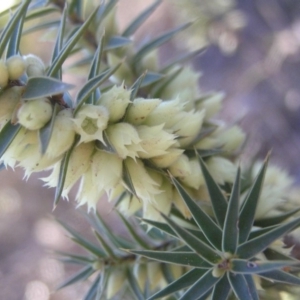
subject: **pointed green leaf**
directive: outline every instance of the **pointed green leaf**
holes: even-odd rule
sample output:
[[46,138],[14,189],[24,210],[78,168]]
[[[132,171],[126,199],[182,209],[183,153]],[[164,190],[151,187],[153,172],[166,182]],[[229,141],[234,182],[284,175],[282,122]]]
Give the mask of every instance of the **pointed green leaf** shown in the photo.
[[277,226],[273,226],[257,229],[251,232],[248,238],[248,240],[250,240],[262,235],[274,229],[274,228],[278,228],[279,226],[278,224]]
[[141,87],[145,87],[154,83],[161,80],[161,79],[165,77],[165,75],[160,73],[151,72],[147,72],[145,76],[141,85]]
[[201,209],[189,195],[178,181],[171,175],[171,179],[178,192],[185,203],[189,209],[193,218],[200,228],[205,236],[215,248],[221,250],[222,231],[210,217]]
[[209,263],[212,264],[217,263],[217,262],[222,260],[220,256],[217,251],[216,251],[212,248],[190,233],[185,229],[179,226],[173,221],[169,218],[163,214],[161,214],[162,216],[170,226],[183,241],[201,257]]
[[132,40],[128,38],[120,36],[112,36],[109,40],[107,44],[104,49],[106,50],[106,51],[123,47],[128,45],[132,43]]
[[147,72],[144,72],[143,74],[138,77],[138,78],[131,87],[130,89],[131,91],[130,100],[133,101],[135,99],[139,89],[140,88],[143,81],[145,77]]
[[208,270],[205,274],[203,274],[201,278],[196,281],[184,294],[180,299],[180,300],[184,300],[197,299],[203,295],[213,287],[221,278],[222,277],[214,277],[212,274],[212,270]]
[[79,271],[79,272],[74,275],[57,287],[57,290],[61,289],[65,287],[75,283],[79,281],[82,281],[86,279],[94,273],[95,271],[92,266],[88,266],[90,265],[87,266]]
[[8,121],[5,126],[1,129],[0,134],[0,158],[1,158],[12,142],[18,133],[21,128],[21,126],[20,124],[14,125],[10,122],[12,121]]
[[39,130],[39,137],[41,148],[41,152],[43,156],[45,154],[50,141],[53,130],[54,125],[56,117],[59,107],[60,106],[56,103],[54,106],[52,115],[51,119],[44,127]]
[[227,300],[229,296],[231,289],[231,287],[226,274],[224,274],[219,282],[214,286],[211,298],[211,300]]
[[101,273],[99,273],[96,278],[93,282],[85,296],[84,296],[83,300],[94,300],[97,293],[98,288],[101,280]]
[[130,173],[127,167],[124,160],[123,162],[122,173],[122,177],[123,181],[126,186],[126,189],[133,195],[137,198],[139,199],[139,198],[135,190],[134,185],[131,178]]
[[[295,258],[292,256],[288,254],[285,254],[281,252],[281,248],[278,249],[280,250],[276,250],[273,248],[268,248],[264,251],[264,255],[265,255],[267,259],[272,261],[274,260],[278,260],[293,261],[297,263],[300,263],[300,261]],[[291,246],[290,251],[292,251],[292,247]]]
[[[196,151],[200,156],[202,158],[206,158],[211,156],[223,154],[224,152],[225,151],[221,148],[214,148],[212,149],[196,149]],[[193,148],[192,152],[195,153],[195,151]],[[202,135],[202,132],[200,132],[200,135]],[[193,142],[194,144],[194,141]]]
[[248,283],[248,282],[242,274],[236,274],[229,272],[227,272],[228,277],[231,287],[233,290],[236,296],[239,300],[259,300],[259,298],[258,297],[254,298],[253,295],[254,294],[255,296],[255,292],[251,291],[249,286]]
[[84,238],[78,233],[69,226],[61,221],[58,220],[58,221],[72,236],[72,240],[83,247],[86,250],[93,254],[97,257],[104,257],[106,256],[104,252],[98,247]]
[[263,184],[266,170],[268,161],[268,157],[260,170],[253,185],[250,190],[242,206],[240,214],[240,220],[239,224],[240,232],[239,242],[242,243],[246,241],[247,240],[253,225],[256,209],[260,194]]
[[258,275],[273,282],[275,281],[276,282],[284,283],[294,285],[300,285],[300,278],[292,274],[286,272],[282,270],[274,270],[262,273],[261,273]]
[[60,167],[58,181],[56,188],[54,200],[54,208],[56,207],[63,191],[64,184],[67,173],[69,161],[71,155],[74,149],[80,138],[80,136],[76,134],[75,139],[70,149],[65,153],[60,165]]
[[[19,7],[7,24],[1,33],[0,38],[0,58],[1,58],[10,39],[16,27],[18,27],[18,22],[19,24],[20,19],[24,18],[25,15],[29,4],[30,4],[31,0],[25,0]],[[20,22],[23,23],[23,21]]]
[[38,18],[40,18],[44,16],[49,15],[49,14],[59,12],[59,8],[56,6],[44,6],[46,7],[42,7],[35,9],[32,10],[31,7],[27,15],[26,16],[26,21],[31,20]]
[[60,94],[70,89],[74,88],[74,86],[70,84],[64,83],[54,78],[42,76],[40,77],[30,77],[27,83],[25,92],[22,96],[23,101],[24,100],[32,100],[41,98]]
[[150,249],[150,246],[137,234],[136,230],[126,219],[119,211],[117,211],[119,216],[123,222],[125,226],[129,232],[136,243],[140,246],[145,249]]
[[134,58],[134,63],[137,64],[138,64],[141,59],[146,55],[153,50],[157,48],[168,41],[177,34],[187,28],[193,23],[189,22],[174,29],[154,39],[145,45],[139,50]]
[[256,288],[256,284],[252,276],[253,275],[245,274],[244,277],[248,285],[250,293],[253,299],[255,299],[259,300],[259,297],[258,292]]
[[234,254],[235,254],[237,248],[239,235],[239,231],[238,224],[239,220],[238,217],[239,213],[240,179],[240,168],[238,168],[235,181],[233,186],[228,204],[228,208],[227,208],[223,231],[222,242],[222,248],[224,252],[228,252]]
[[140,27],[161,3],[161,0],[157,0],[150,6],[145,10],[136,18],[129,24],[122,34],[122,36],[127,37],[132,36],[135,32],[136,30],[140,28]]
[[55,27],[59,27],[60,23],[60,20],[54,20],[49,21],[46,21],[39,24],[36,24],[30,27],[26,27],[22,32],[23,36],[27,34],[29,34],[40,30],[47,29],[49,30],[50,28]]
[[254,225],[260,227],[267,227],[279,224],[284,221],[296,214],[296,213],[300,211],[300,208],[296,208],[296,209],[290,211],[279,215],[274,217],[265,218],[257,220],[254,221]]
[[183,275],[178,279],[174,281],[164,288],[155,294],[151,296],[148,300],[152,300],[163,297],[183,289],[190,286],[195,283],[196,279],[204,275],[203,274],[207,271],[204,269],[192,269]]
[[169,251],[163,251],[141,250],[129,250],[131,254],[132,253],[156,260],[166,263],[178,264],[179,265],[190,266],[198,268],[202,268],[206,269],[211,268],[211,265],[209,264],[195,253],[193,252],[183,252],[175,251],[177,252]]
[[83,35],[95,16],[99,8],[96,8],[92,14],[89,17],[82,25],[72,37],[64,46],[51,65],[48,71],[48,76],[55,76],[55,75],[59,70],[66,59],[70,54],[71,51],[78,41]]
[[258,253],[262,251],[274,241],[280,237],[284,235],[293,229],[294,229],[300,225],[300,217],[298,217],[298,218],[287,223],[277,227],[272,230],[249,241],[244,243],[238,247],[238,249],[237,253],[240,258],[251,258],[257,254]]
[[256,274],[269,271],[275,269],[279,269],[287,266],[291,266],[296,264],[300,262],[298,262],[289,260],[289,261],[284,260],[282,261],[250,261],[239,259],[231,259],[231,268],[234,273],[252,274]]
[[59,251],[56,251],[56,252],[60,257],[57,259],[64,262],[65,263],[78,264],[82,265],[92,264],[95,262],[96,258],[91,258],[86,256],[78,255],[74,255],[72,254]]
[[109,139],[105,130],[103,132],[103,141],[105,142],[99,141],[101,140],[96,140],[95,145],[97,148],[97,149],[105,151],[111,153],[117,154],[117,152],[112,144]]
[[135,296],[137,300],[143,300],[145,299],[143,294],[141,290],[137,281],[132,273],[133,272],[128,269],[127,270],[127,275],[126,277],[129,284],[129,286]]
[[120,67],[121,63],[119,64],[118,64],[114,67],[107,70],[103,72],[97,76],[89,80],[80,90],[77,95],[76,100],[77,105],[75,110],[74,113],[74,117],[78,111],[81,107],[88,99],[88,98],[95,90],[98,87],[107,79]]
[[222,228],[223,226],[227,209],[227,201],[218,185],[213,178],[209,172],[205,164],[201,158],[202,157],[198,156],[200,163],[203,175],[207,186],[211,201],[214,213],[218,223]]
[[113,249],[111,247],[98,232],[94,230],[94,233],[97,239],[100,243],[104,250],[107,255],[108,256],[112,258],[117,258],[117,257],[114,253]]

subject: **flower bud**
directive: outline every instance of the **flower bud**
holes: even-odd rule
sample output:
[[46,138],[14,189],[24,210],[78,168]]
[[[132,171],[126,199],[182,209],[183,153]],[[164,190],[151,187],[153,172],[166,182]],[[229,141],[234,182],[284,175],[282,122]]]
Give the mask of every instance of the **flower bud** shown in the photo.
[[8,72],[10,81],[11,80],[16,80],[25,72],[26,66],[25,60],[20,56],[19,55],[15,55],[10,57],[9,57],[6,62]]
[[4,61],[2,60],[0,60],[0,88],[3,88],[7,86],[9,78],[9,75],[7,67]]
[[153,71],[153,72],[157,72],[159,71],[158,64],[158,51],[156,47],[155,49],[151,51],[143,57],[141,64],[142,64],[143,68],[143,69]]
[[226,182],[232,183],[234,180],[236,172],[236,166],[230,161],[229,160],[222,157],[210,157],[206,162],[209,171],[216,182],[220,184],[224,184]]
[[126,275],[125,270],[124,270],[120,268],[116,268],[112,270],[109,276],[107,284],[107,294],[106,292],[107,299],[110,299],[117,294],[124,284],[126,279]]
[[198,100],[195,105],[197,110],[201,110],[205,109],[205,120],[208,120],[220,111],[222,107],[222,102],[224,98],[224,93],[217,93],[212,95],[207,98]]
[[148,278],[150,285],[150,290],[153,290],[164,285],[165,281],[161,268],[161,266],[159,262],[156,262],[152,261],[154,262],[149,262],[147,265],[147,270]]
[[45,98],[41,98],[41,99],[34,100],[24,101],[20,108],[18,110],[17,115],[18,121],[21,125],[30,130],[36,130],[42,128],[51,119],[53,110],[50,102],[49,99]]
[[232,127],[220,133],[218,137],[218,140],[220,144],[225,151],[229,151],[231,152],[237,150],[244,142],[246,138],[245,134],[239,126],[232,126]]
[[107,127],[108,119],[109,118],[107,109],[103,106],[97,105],[85,104],[78,112],[75,118],[73,119],[75,131],[80,135],[80,143],[84,142],[85,143],[95,140],[99,140],[103,142],[103,130]]
[[142,161],[138,159],[134,160],[128,157],[125,161],[125,165],[129,173],[131,181],[135,190],[136,194],[138,198],[145,202],[148,202],[152,200],[153,196],[158,194],[162,192],[159,188],[159,184],[153,180],[149,174],[144,166]]
[[166,168],[168,167],[177,161],[177,160],[184,151],[183,149],[171,148],[169,148],[166,154],[154,157],[151,160],[157,167],[162,168]]
[[15,86],[5,90],[1,93],[0,94],[0,123],[6,123],[12,118],[13,114],[14,111],[21,98],[22,94],[24,90],[24,87],[20,86]]
[[169,168],[169,170],[173,176],[178,177],[184,177],[192,174],[192,172],[188,157],[184,154],[182,154],[177,160],[176,162],[172,164]]
[[138,153],[140,158],[149,158],[157,156],[166,154],[168,153],[167,149],[176,143],[176,136],[167,132],[167,131],[163,130],[164,124],[154,126],[149,126],[141,125],[136,127],[139,135],[141,139],[140,145],[141,145],[144,151]]
[[36,76],[40,76],[44,75],[45,71],[45,66],[42,60],[38,57],[32,54],[30,54],[28,55],[23,57],[25,61],[26,65],[26,72],[28,76],[29,77]]
[[106,131],[109,141],[119,156],[124,159],[128,156],[134,158],[138,155],[138,150],[139,153],[144,151],[140,144],[141,140],[135,127],[127,123],[116,123],[118,124],[109,125]]
[[109,113],[109,121],[113,123],[119,121],[124,115],[127,107],[130,102],[130,91],[125,89],[123,86],[114,86],[113,88],[106,92],[102,94],[100,98],[97,103],[98,104],[103,106],[106,107]]
[[75,136],[75,132],[73,126],[72,117],[72,113],[71,109],[64,109],[59,112],[55,118],[54,122],[53,129],[50,140],[47,150],[47,155],[50,157],[57,157],[66,152],[70,148],[73,143]]
[[132,195],[128,193],[127,194],[118,205],[118,210],[124,214],[128,216],[132,215],[142,208],[143,204],[139,199]]
[[153,99],[135,98],[133,102],[128,108],[125,119],[128,122],[134,125],[138,125],[143,123],[147,117],[162,101],[159,99]]

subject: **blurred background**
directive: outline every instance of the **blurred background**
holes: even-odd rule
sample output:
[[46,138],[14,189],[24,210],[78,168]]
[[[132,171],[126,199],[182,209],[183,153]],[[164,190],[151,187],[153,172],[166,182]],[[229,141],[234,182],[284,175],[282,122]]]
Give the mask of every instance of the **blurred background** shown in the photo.
[[[285,168],[295,179],[295,184],[300,184],[300,133],[300,1],[290,0],[186,0],[164,0],[162,4],[137,33],[134,40],[138,45],[156,36],[158,32],[164,31],[188,21],[194,21],[194,25],[176,38],[160,51],[161,61],[181,53],[205,47],[204,53],[193,60],[194,69],[203,72],[199,84],[203,92],[216,91],[225,91],[226,97],[220,119],[233,123],[237,122],[249,135],[244,156],[254,153],[263,158],[271,148],[273,162]],[[1,170],[0,178],[0,299],[11,300],[81,300],[87,288],[86,283],[78,284],[54,293],[55,287],[77,268],[67,268],[60,262],[56,260],[52,250],[69,251],[80,251],[70,240],[54,218],[62,219],[79,231],[89,235],[89,228],[80,213],[80,209],[75,210],[75,192],[71,192],[69,202],[61,200],[56,210],[52,213],[54,190],[45,188],[40,178],[47,174],[36,174],[23,182],[23,170]],[[24,37],[22,48],[24,54],[35,53],[48,62],[52,49],[52,43],[47,40],[41,31]],[[133,18],[153,1],[119,0],[118,16],[122,28]],[[114,222],[114,215],[110,206],[104,201],[101,205],[101,212],[107,222]],[[80,82],[79,78],[65,77],[66,82]],[[0,5],[0,11],[6,8]],[[4,2],[9,6],[9,1]]]

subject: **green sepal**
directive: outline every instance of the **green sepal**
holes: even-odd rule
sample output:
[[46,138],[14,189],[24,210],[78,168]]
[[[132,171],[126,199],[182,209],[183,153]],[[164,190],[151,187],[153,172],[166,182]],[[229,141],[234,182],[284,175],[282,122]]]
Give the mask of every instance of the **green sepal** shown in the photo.
[[127,37],[129,37],[133,35],[137,29],[141,28],[140,27],[154,11],[160,4],[163,1],[161,0],[157,0],[143,11],[142,13],[138,15],[138,17],[133,20],[126,28],[123,32],[122,35],[122,36]]
[[239,259],[231,259],[231,269],[234,273],[251,274],[256,274],[269,271],[275,269],[279,269],[288,266],[299,264],[300,262],[295,261],[291,260],[275,261],[250,261]]
[[60,224],[62,226],[70,233],[72,237],[71,238],[73,241],[83,247],[83,248],[97,257],[106,257],[106,255],[104,251],[97,246],[90,242],[84,238],[78,233],[69,226],[63,222],[59,220],[57,220]]
[[253,185],[252,186],[240,210],[239,225],[240,230],[239,243],[245,242],[248,238],[250,233],[253,226],[255,215],[256,209],[263,184],[266,170],[268,162],[268,157],[260,170]]
[[62,65],[66,59],[70,54],[73,48],[79,40],[81,38],[88,27],[97,13],[97,12],[99,8],[96,8],[92,14],[89,17],[76,32],[72,37],[63,47],[52,63],[47,73],[48,76],[55,76],[55,75],[60,69]]
[[145,77],[147,72],[144,72],[143,74],[139,76],[135,82],[133,84],[130,89],[131,90],[130,99],[132,102],[135,99],[140,87],[141,87],[141,85]]
[[59,109],[59,105],[56,103],[54,106],[52,115],[51,119],[44,127],[39,130],[39,139],[41,147],[41,154],[43,155],[46,153],[51,137],[53,130],[54,125],[56,117],[57,114]]
[[213,289],[212,293],[211,300],[227,300],[229,296],[231,291],[231,287],[226,274],[224,274],[220,280],[221,281],[217,282]]
[[180,300],[184,300],[197,299],[207,293],[221,278],[222,277],[214,277],[212,274],[212,270],[210,269],[198,279],[196,278],[195,278],[197,281],[188,289],[180,299]]
[[222,260],[221,256],[219,255],[217,251],[212,248],[190,233],[185,229],[179,226],[173,221],[169,218],[163,214],[161,214],[162,216],[170,226],[182,240],[202,258],[210,264],[214,264]]
[[106,131],[103,131],[103,138],[104,144],[102,141],[98,140],[96,140],[95,145],[97,149],[105,151],[105,152],[117,154],[117,152],[114,147],[111,143],[107,135]]
[[221,250],[222,231],[218,226],[193,200],[178,181],[174,177],[170,175],[173,183],[181,197],[189,209],[193,218],[198,225],[209,242],[217,249]]
[[146,257],[152,259],[166,263],[170,263],[179,265],[195,267],[196,268],[206,269],[211,268],[211,264],[208,263],[198,255],[194,252],[164,251],[141,250],[129,250],[131,254],[132,253]]
[[43,97],[47,97],[60,94],[70,89],[74,88],[74,85],[68,84],[54,78],[43,76],[39,76],[41,77],[30,77],[28,80],[24,94],[22,96],[22,100],[33,100],[38,99]]
[[75,283],[79,281],[83,281],[93,274],[95,271],[92,266],[89,265],[84,268],[83,268],[78,272],[64,282],[60,285],[57,288],[57,290],[61,289],[65,287]]
[[300,222],[300,217],[298,217],[298,218],[287,223],[277,227],[270,231],[253,239],[242,244],[238,247],[237,254],[240,258],[245,258],[243,259],[251,258],[268,247],[272,242],[281,237],[293,229],[294,229],[299,226]]
[[142,47],[136,54],[134,58],[134,64],[137,66],[140,60],[146,55],[153,50],[164,44],[177,34],[187,28],[193,23],[190,22],[185,24],[184,24],[154,39]]
[[195,283],[196,279],[204,275],[206,271],[205,269],[192,269],[186,273],[176,280],[174,281],[164,288],[150,297],[148,300],[152,300],[166,296],[173,293],[190,286]]
[[[23,19],[26,14],[27,9],[29,4],[30,4],[31,0],[25,0],[19,7],[8,22],[7,24],[1,33],[0,38],[0,59],[4,53],[6,46],[7,46],[10,39],[13,35],[13,33],[19,26],[19,25],[23,23]],[[22,20],[21,23],[18,21]]]
[[289,273],[282,270],[274,270],[262,273],[261,273],[258,275],[264,278],[273,282],[277,282],[294,285],[300,285],[300,278],[294,275]]
[[222,239],[222,248],[223,252],[228,252],[232,254],[235,254],[237,248],[239,236],[239,212],[240,178],[240,167],[238,169],[235,180],[231,193],[229,200],[225,218]]
[[228,277],[231,287],[235,294],[238,300],[259,300],[258,295],[256,298],[255,295],[256,288],[255,287],[255,291],[250,291],[250,286],[249,288],[248,282],[242,274],[236,274],[229,272],[227,272]]
[[1,129],[0,134],[0,158],[1,158],[12,142],[20,130],[22,128],[20,124],[13,125],[11,122],[12,121],[8,121],[5,126]]
[[198,158],[200,163],[201,168],[211,200],[213,210],[217,221],[219,225],[223,228],[223,226],[226,214],[227,208],[227,201],[224,196],[220,188],[213,178],[211,174],[209,172],[204,162],[200,156],[198,154]]
[[54,210],[57,205],[62,194],[65,181],[67,173],[69,160],[72,153],[80,138],[80,136],[78,135],[76,135],[73,143],[71,147],[64,155],[63,159],[61,160],[59,174],[58,181],[55,192],[53,208]]
[[107,70],[103,72],[97,76],[89,80],[80,90],[77,95],[76,100],[77,105],[74,111],[74,116],[76,116],[76,114],[81,107],[88,99],[88,98],[95,90],[98,87],[107,79],[120,67],[121,63],[119,63],[114,67]]

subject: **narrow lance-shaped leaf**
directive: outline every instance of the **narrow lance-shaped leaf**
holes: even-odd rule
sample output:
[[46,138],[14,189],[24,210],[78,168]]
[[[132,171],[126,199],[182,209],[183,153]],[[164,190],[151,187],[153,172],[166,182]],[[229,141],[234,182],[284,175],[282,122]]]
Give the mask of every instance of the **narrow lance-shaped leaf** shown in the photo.
[[20,16],[20,17],[17,24],[15,26],[10,38],[6,54],[6,58],[8,58],[19,53],[19,48],[20,42],[22,35],[22,31],[25,18],[25,13]]
[[58,286],[57,290],[61,289],[65,287],[75,283],[79,281],[82,281],[86,279],[95,272],[95,271],[92,266],[89,265],[82,269],[77,273],[68,279],[60,285]]
[[144,72],[134,83],[131,87],[130,89],[131,91],[130,100],[133,101],[135,99],[139,89],[142,83],[147,72]]
[[249,289],[251,295],[253,299],[259,299],[259,297],[258,292],[256,288],[256,284],[252,275],[246,274],[244,274],[244,277],[247,282]]
[[156,38],[145,45],[138,51],[134,59],[134,63],[136,64],[147,54],[153,50],[157,48],[168,41],[177,34],[187,28],[193,23],[190,22],[188,23],[187,23],[178,27],[178,28],[172,30]]
[[299,262],[290,260],[276,261],[250,261],[239,259],[231,259],[231,268],[234,273],[252,274],[256,274],[282,268],[288,266],[296,265],[298,263],[299,265]]
[[55,6],[51,6],[41,7],[36,9],[32,9],[31,5],[28,13],[26,16],[26,21],[31,20],[38,18],[40,18],[46,15],[48,15],[52,13],[59,12],[59,8]]
[[123,47],[128,45],[132,43],[132,41],[131,39],[120,36],[112,36],[107,43],[104,49],[106,50],[106,51],[115,49]]
[[45,154],[50,141],[53,130],[54,125],[56,117],[59,107],[57,103],[54,106],[52,115],[51,119],[44,127],[39,130],[39,138],[41,147],[41,151],[42,155]]
[[4,52],[10,38],[11,38],[12,34],[16,27],[20,19],[22,19],[26,14],[27,9],[29,4],[30,4],[31,0],[25,0],[23,3],[13,15],[3,30],[0,36],[0,58],[1,58]]
[[76,44],[80,38],[81,38],[93,19],[96,14],[98,10],[98,7],[89,17],[80,28],[67,43],[62,49],[53,62],[50,67],[48,71],[48,76],[55,76],[55,75],[59,70],[66,59],[69,55],[73,48]]
[[67,174],[68,166],[70,157],[74,149],[80,138],[80,137],[81,136],[77,135],[71,147],[65,154],[61,162],[60,167],[58,181],[56,188],[54,202],[53,209],[55,209],[58,203],[62,193],[66,176]]
[[147,8],[136,18],[129,24],[122,34],[122,36],[127,37],[128,37],[134,34],[136,30],[140,28],[140,27],[148,18],[160,4],[162,2],[161,0],[157,0],[151,5]]
[[255,293],[252,292],[254,291],[250,291],[250,288],[247,281],[243,275],[241,274],[236,274],[229,272],[227,272],[228,277],[231,287],[233,290],[236,296],[239,300],[259,300],[258,296],[254,298]]
[[237,251],[238,256],[241,258],[251,258],[266,248],[274,241],[280,237],[284,235],[293,229],[294,229],[300,225],[300,217],[298,217],[298,218],[287,223],[277,227],[270,231],[251,240],[240,245]]
[[180,300],[184,300],[197,299],[202,296],[214,286],[221,278],[222,277],[214,277],[212,274],[212,270],[208,270],[205,274],[192,285],[184,294],[180,299]]
[[145,77],[144,77],[143,81],[141,85],[141,87],[145,87],[154,83],[161,80],[161,79],[165,77],[165,75],[163,74],[152,72],[147,72]]
[[237,248],[239,232],[238,223],[239,207],[240,185],[240,168],[238,168],[235,181],[231,193],[231,195],[229,200],[225,218],[223,231],[222,242],[222,248],[224,252],[228,252],[234,254],[235,254]]
[[286,272],[282,270],[271,270],[273,271],[263,272],[258,275],[269,280],[277,282],[290,284],[295,285],[300,285],[300,278],[292,274]]
[[64,83],[54,78],[43,76],[40,77],[30,77],[27,83],[25,92],[22,96],[23,101],[24,100],[32,100],[41,98],[60,94],[64,92],[73,88],[74,88],[74,86],[70,84]]
[[207,186],[211,201],[214,213],[216,218],[219,225],[223,228],[223,226],[226,214],[227,208],[227,202],[220,188],[211,175],[208,170],[205,164],[199,155],[198,156],[198,157],[204,178]]
[[109,69],[95,77],[89,80],[81,89],[78,93],[76,100],[77,105],[74,111],[74,117],[78,111],[81,107],[88,99],[88,98],[95,90],[98,87],[107,79],[120,67],[121,63],[120,63],[114,67]]
[[195,253],[194,252],[164,251],[141,250],[129,250],[131,254],[132,253],[163,262],[186,266],[191,267],[202,268],[206,269],[211,268],[211,265],[204,260]]
[[8,121],[5,126],[1,129],[0,134],[0,158],[1,158],[12,142],[18,133],[21,128],[21,126],[20,124],[14,125],[9,121]]
[[98,287],[100,283],[101,277],[101,275],[103,274],[99,273],[96,278],[93,282],[88,291],[84,297],[83,300],[94,300],[97,293]]
[[169,218],[163,214],[161,214],[162,216],[170,226],[182,240],[202,258],[211,264],[214,264],[221,260],[221,258],[217,251],[216,251],[209,246],[204,243],[186,230],[177,225],[176,223]]
[[224,274],[221,279],[214,287],[212,293],[211,300],[227,300],[231,290],[231,287],[226,274]]
[[263,184],[266,170],[268,161],[268,156],[260,171],[243,204],[240,213],[240,221],[239,226],[240,230],[239,243],[243,243],[247,240],[253,225],[256,209],[259,198]]
[[213,246],[220,250],[221,250],[222,231],[208,215],[199,207],[184,189],[180,183],[170,174],[173,183],[181,197],[189,209],[193,218],[203,233]]
[[112,258],[117,258],[117,257],[114,253],[112,248],[111,247],[98,232],[94,230],[94,233],[97,239],[100,243],[107,255]]
[[203,275],[206,271],[205,269],[192,269],[186,273],[178,279],[174,281],[160,291],[150,297],[148,300],[152,300],[166,296],[173,293],[190,286],[195,283],[196,280]]
[[137,300],[143,300],[145,299],[143,294],[140,288],[138,283],[133,274],[132,271],[127,268],[127,272],[126,270],[127,275],[126,277],[129,284],[129,286],[135,296]]

